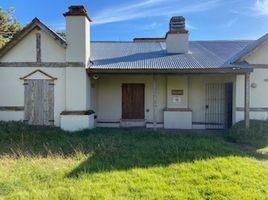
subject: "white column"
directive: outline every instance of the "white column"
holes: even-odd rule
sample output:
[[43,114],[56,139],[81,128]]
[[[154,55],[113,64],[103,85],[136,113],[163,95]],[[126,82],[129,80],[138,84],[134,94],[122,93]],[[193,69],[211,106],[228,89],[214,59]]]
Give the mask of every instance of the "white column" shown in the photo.
[[156,117],[157,101],[157,84],[156,75],[153,75],[153,128],[155,132],[157,129],[157,121]]
[[244,112],[245,127],[248,128],[250,127],[250,73],[246,73],[245,76],[245,99],[244,104],[245,102],[244,109],[245,107]]

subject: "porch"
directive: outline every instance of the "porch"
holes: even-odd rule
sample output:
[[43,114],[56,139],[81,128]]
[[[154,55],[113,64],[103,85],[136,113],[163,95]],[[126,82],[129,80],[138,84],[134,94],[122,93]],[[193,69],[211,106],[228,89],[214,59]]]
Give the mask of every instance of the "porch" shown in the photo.
[[[92,108],[96,113],[96,127],[138,127],[176,129],[225,129],[231,127],[236,121],[236,86],[237,74],[232,73],[184,74],[127,74],[91,73],[91,100]],[[245,105],[249,99],[245,99]]]

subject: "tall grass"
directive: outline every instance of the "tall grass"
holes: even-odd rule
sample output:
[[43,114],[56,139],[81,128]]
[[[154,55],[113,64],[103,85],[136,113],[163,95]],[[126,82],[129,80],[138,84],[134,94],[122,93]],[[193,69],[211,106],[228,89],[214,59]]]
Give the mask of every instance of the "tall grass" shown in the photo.
[[257,157],[255,152],[241,150],[228,143],[219,135],[199,135],[186,133],[168,134],[164,131],[154,132],[150,130],[120,129],[104,129],[86,130],[73,133],[65,132],[57,128],[30,127],[20,123],[8,123],[0,122],[0,199],[109,199],[268,199],[268,168],[263,157]]

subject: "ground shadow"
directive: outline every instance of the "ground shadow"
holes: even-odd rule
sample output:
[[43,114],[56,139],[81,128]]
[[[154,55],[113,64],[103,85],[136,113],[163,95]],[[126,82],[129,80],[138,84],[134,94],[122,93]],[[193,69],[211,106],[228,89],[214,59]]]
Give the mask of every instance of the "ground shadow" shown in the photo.
[[171,132],[163,131],[153,132],[152,130],[134,129],[101,129],[87,130],[74,133],[68,133],[56,128],[29,127],[19,123],[0,123],[0,156],[6,155],[16,157],[24,156],[39,157],[59,156],[68,157],[74,157],[78,152],[89,156],[81,163],[77,167],[67,174],[67,177],[75,178],[84,173],[94,173],[117,170],[127,170],[133,168],[145,168],[157,166],[167,166],[174,163],[188,162],[192,162],[197,160],[231,156],[253,156],[259,159],[266,159],[252,150],[245,150],[235,146],[226,142],[221,134],[203,134],[192,132],[186,132],[179,131]]
[[167,166],[171,164],[178,163],[192,162],[205,159],[211,159],[219,157],[237,156],[244,157],[254,157],[258,159],[267,159],[267,157],[257,153],[252,149],[242,149],[234,145],[223,140],[222,135],[198,135],[186,133],[162,135],[163,134],[155,134],[147,132],[148,133],[139,134],[134,136],[129,133],[125,133],[128,135],[122,135],[118,138],[109,140],[98,148],[83,162],[68,174],[67,177],[79,177],[80,174],[89,173],[109,172],[110,171],[126,170],[134,168],[145,168],[157,166]]

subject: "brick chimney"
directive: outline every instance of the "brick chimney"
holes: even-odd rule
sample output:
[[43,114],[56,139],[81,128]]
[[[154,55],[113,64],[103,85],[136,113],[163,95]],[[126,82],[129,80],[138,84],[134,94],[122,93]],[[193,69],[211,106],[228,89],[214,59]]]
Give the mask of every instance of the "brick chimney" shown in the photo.
[[69,7],[69,11],[63,14],[66,20],[66,38],[68,46],[67,45],[66,57],[66,61],[69,62],[77,62],[84,63],[86,67],[88,63],[90,58],[90,24],[91,20],[87,13],[86,9],[81,5],[74,5]]
[[166,35],[166,49],[168,53],[172,53],[177,54],[187,53],[189,48],[189,33],[185,28],[185,18],[182,16],[175,16],[170,19],[169,30]]

